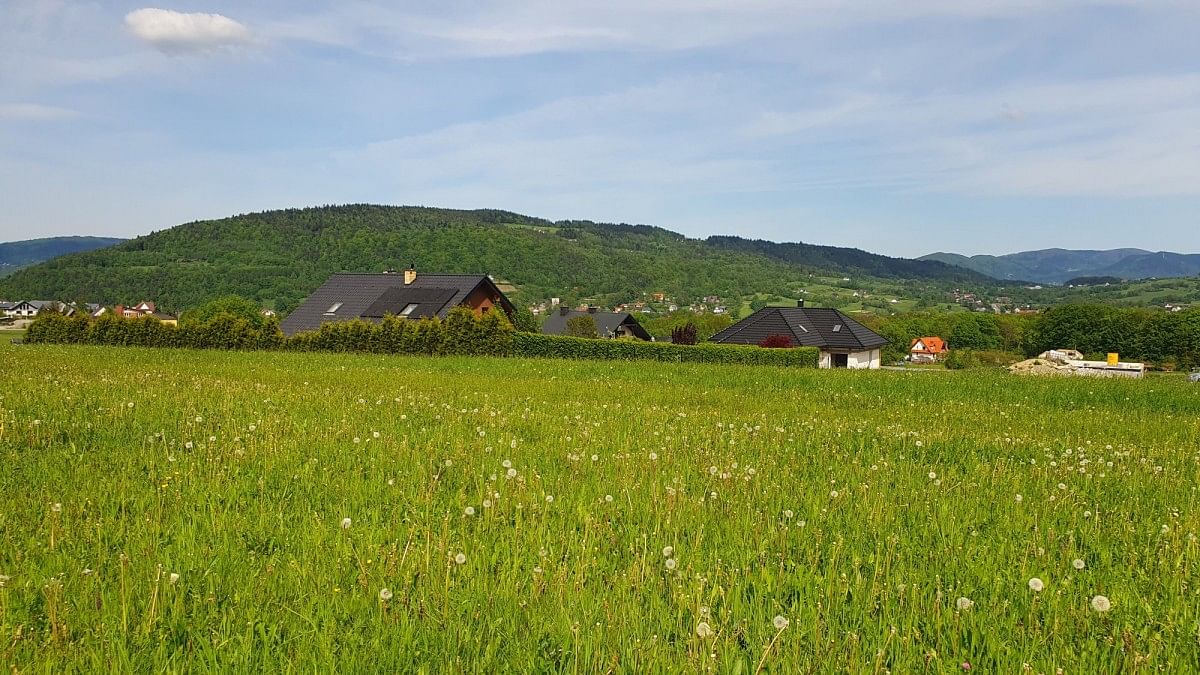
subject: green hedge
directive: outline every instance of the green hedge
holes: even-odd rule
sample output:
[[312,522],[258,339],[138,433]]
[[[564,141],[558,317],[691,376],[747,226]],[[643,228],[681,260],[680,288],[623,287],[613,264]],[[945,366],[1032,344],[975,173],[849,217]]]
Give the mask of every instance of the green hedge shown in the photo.
[[469,310],[456,307],[445,320],[433,319],[412,320],[388,317],[379,323],[356,321],[329,323],[316,330],[285,338],[274,319],[257,326],[243,318],[221,313],[205,321],[185,321],[176,326],[150,318],[127,319],[108,314],[94,320],[84,316],[70,317],[49,313],[39,316],[30,326],[24,342],[40,343],[253,350],[276,350],[428,355],[482,355],[603,360],[645,360],[675,362],[817,367],[818,351],[814,348],[774,349],[716,344],[680,345],[621,339],[590,339],[517,332],[499,312],[488,312],[479,317]]
[[626,339],[591,339],[551,335],[519,333],[513,335],[513,356],[605,360],[649,360],[671,362],[718,363],[804,367],[818,367],[819,351],[815,348],[767,349],[755,346],[726,345],[711,343],[688,345],[645,342]]

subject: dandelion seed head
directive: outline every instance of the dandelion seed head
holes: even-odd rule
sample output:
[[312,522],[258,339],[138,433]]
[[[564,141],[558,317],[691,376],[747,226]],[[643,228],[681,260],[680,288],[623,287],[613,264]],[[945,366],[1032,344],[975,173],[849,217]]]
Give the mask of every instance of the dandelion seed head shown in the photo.
[[466,555],[461,552],[455,555],[454,560],[456,564],[461,565],[465,564],[467,559]]
[[666,558],[670,558],[674,556],[674,551],[673,547],[668,545],[662,549],[662,555]]
[[381,601],[387,601],[392,599],[393,595],[392,591],[387,588],[382,588],[379,592],[379,597]]
[[352,519],[348,517],[344,517],[341,521],[341,529],[349,529],[352,524]]
[[1077,570],[1081,570],[1085,568],[1086,564],[1084,560],[1080,559],[1076,559],[1072,561],[1072,566]]
[[973,601],[966,597],[959,597],[956,601],[956,608],[961,611],[965,611],[973,607],[974,603]]
[[1096,595],[1090,600],[1090,605],[1093,610],[1099,613],[1103,613],[1108,611],[1111,609],[1112,605],[1109,599],[1103,595]]
[[697,636],[703,639],[707,639],[713,635],[713,630],[707,622],[702,621],[697,624],[696,630]]
[[180,578],[180,574],[176,573],[171,573],[169,576],[169,583],[173,585],[173,584],[177,583]]
[[1032,577],[1028,582],[1029,588],[1035,592],[1041,592],[1044,588],[1044,583],[1041,579],[1037,577]]
[[464,508],[464,515],[471,516],[475,515],[475,508],[472,506],[468,506]]
[[781,615],[776,615],[772,622],[774,627],[778,630],[783,630],[788,627],[790,621],[785,617]]
[[666,569],[673,572],[676,568],[678,563],[675,558],[668,558],[665,562]]

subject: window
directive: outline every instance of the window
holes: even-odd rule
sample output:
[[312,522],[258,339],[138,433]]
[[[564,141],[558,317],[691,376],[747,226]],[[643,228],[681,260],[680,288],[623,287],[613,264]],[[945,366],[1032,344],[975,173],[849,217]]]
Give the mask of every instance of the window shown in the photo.
[[417,303],[408,303],[403,307],[399,313],[399,316],[403,316],[407,317],[418,307]]
[[833,332],[840,332],[841,328],[842,328],[842,324],[836,324],[832,329]]
[[325,313],[328,314],[333,314],[337,312],[343,304],[342,302],[336,302],[327,309]]

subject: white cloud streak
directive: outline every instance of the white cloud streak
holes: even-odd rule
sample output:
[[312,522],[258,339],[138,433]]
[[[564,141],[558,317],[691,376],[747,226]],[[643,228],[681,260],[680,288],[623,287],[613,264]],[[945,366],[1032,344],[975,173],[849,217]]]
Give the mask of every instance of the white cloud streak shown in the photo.
[[79,115],[78,111],[60,107],[33,103],[0,103],[0,120],[25,121],[54,121],[72,118]]
[[162,52],[174,55],[210,52],[220,48],[248,44],[251,40],[251,32],[246,26],[228,17],[219,14],[201,13],[185,13],[156,8],[141,8],[125,15],[125,25],[134,35]]

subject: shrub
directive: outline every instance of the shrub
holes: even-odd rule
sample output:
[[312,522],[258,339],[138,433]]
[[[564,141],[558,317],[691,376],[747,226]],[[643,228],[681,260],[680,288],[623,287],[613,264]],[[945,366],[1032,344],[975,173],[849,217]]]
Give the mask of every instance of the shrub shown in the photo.
[[564,335],[581,338],[599,338],[597,326],[593,317],[589,315],[582,315],[571,318],[566,321],[565,331]]
[[714,363],[817,367],[819,351],[814,348],[801,348],[786,350],[765,350],[757,347],[708,343],[693,345],[680,345],[627,340],[592,340],[565,336],[517,333],[512,338],[512,352],[513,356],[576,359],[617,360],[647,360],[671,362]]
[[765,338],[759,342],[759,347],[766,348],[788,348],[792,347],[791,337],[786,335],[773,335]]
[[693,345],[697,344],[697,338],[698,330],[696,325],[693,321],[689,321],[682,326],[673,328],[671,332],[672,344]]

